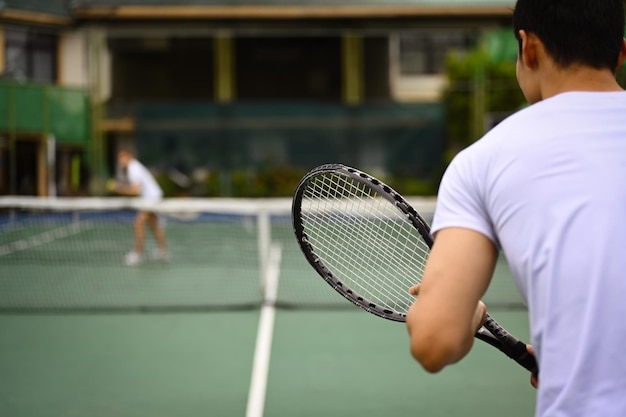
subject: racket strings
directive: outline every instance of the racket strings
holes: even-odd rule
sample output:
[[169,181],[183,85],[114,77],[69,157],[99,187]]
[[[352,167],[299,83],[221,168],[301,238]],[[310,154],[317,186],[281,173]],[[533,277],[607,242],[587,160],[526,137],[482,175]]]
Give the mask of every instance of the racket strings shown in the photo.
[[[368,199],[358,198],[359,203],[354,205],[354,217],[360,224],[363,235],[359,240],[361,244],[359,248],[364,251],[369,251],[369,244],[376,243],[377,250],[371,251],[368,265],[380,268],[385,268],[390,264],[399,264],[406,258],[408,247],[400,242],[401,234],[395,233],[397,224],[388,220],[377,221],[386,217],[394,217],[399,214],[394,210],[390,212],[390,204],[381,198],[376,199],[376,195],[367,195]],[[386,274],[381,275],[386,284],[375,288],[373,282],[365,281],[372,292],[377,291],[386,296],[395,298],[395,291],[406,291],[405,287],[399,286],[394,278]],[[365,211],[368,204],[375,199],[377,204],[373,206],[376,220],[372,222],[359,214]],[[364,191],[365,185],[360,183],[357,192]],[[409,270],[400,271],[409,275]]]
[[[342,280],[349,282],[349,285],[373,301],[380,303],[383,299],[387,305],[387,300],[394,300],[398,298],[397,293],[405,294],[406,290],[406,286],[399,286],[392,281],[380,268],[386,264],[385,257],[389,258],[388,251],[369,252],[362,245],[363,240],[355,239],[351,237],[339,236],[335,234],[329,236],[338,245],[348,245],[356,243],[353,249],[364,255],[369,254],[369,257],[361,256],[353,256],[349,257],[343,256],[339,258],[332,256],[329,251],[324,251],[329,253],[325,262],[334,264],[333,271],[339,270],[336,265],[342,261],[345,265],[343,269],[350,271],[350,275],[339,272]],[[353,277],[370,277],[375,278],[376,276],[380,277],[389,282],[377,282],[374,278],[372,281],[362,280],[354,280]],[[365,239],[373,240],[370,235]]]
[[315,252],[336,277],[362,296],[372,302],[404,313],[414,298],[408,294],[408,288],[418,282],[421,276],[428,252],[428,248],[417,231],[399,210],[365,184],[340,175],[330,173],[313,179],[304,193],[302,204],[302,216],[304,229]]

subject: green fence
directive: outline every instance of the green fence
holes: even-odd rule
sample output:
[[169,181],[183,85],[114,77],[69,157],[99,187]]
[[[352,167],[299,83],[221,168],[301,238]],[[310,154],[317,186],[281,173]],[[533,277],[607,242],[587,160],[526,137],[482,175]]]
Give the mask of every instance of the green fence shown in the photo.
[[296,103],[240,103],[229,105],[208,103],[158,104],[152,103],[136,106],[136,135],[139,158],[154,170],[165,173],[174,170],[191,177],[203,170],[211,172],[214,183],[195,194],[207,195],[211,194],[245,196],[270,195],[290,195],[293,191],[293,182],[300,174],[317,165],[332,162],[339,162],[359,167],[387,178],[414,178],[435,183],[443,163],[444,137],[444,108],[442,103],[384,104],[371,104],[355,106],[336,104]]
[[58,144],[76,144],[85,145],[89,143],[90,133],[90,116],[88,95],[84,90],[71,88],[6,81],[0,81],[0,131],[16,134],[48,134],[55,135]]

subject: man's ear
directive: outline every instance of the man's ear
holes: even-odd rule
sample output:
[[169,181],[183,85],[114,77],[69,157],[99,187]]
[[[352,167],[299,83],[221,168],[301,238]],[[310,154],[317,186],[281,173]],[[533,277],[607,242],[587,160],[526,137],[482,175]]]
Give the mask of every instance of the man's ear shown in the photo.
[[538,54],[539,40],[533,33],[529,33],[524,30],[520,30],[518,33],[521,44],[520,53],[520,58],[525,66],[531,69],[535,69],[538,65]]
[[620,69],[624,63],[626,59],[626,39],[623,38],[621,47],[616,68],[616,70]]

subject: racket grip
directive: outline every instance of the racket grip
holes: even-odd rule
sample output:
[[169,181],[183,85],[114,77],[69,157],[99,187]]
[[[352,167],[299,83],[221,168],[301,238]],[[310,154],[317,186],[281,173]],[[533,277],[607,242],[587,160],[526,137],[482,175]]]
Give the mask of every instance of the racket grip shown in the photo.
[[526,344],[520,341],[510,334],[495,321],[492,317],[487,314],[484,325],[502,344],[499,349],[508,356],[536,376],[538,376],[538,365],[535,356],[529,353]]
[[535,356],[528,352],[526,344],[518,340],[516,343],[504,352],[508,356],[533,374],[533,375],[538,376],[538,365]]

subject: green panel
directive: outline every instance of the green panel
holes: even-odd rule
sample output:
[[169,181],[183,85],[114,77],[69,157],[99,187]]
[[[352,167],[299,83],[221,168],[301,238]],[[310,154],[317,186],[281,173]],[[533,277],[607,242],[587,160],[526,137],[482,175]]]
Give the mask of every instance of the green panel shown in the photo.
[[19,132],[37,133],[38,132],[46,132],[44,100],[45,102],[44,89],[40,86],[25,84],[14,84],[12,90],[12,97],[15,113],[15,129]]
[[85,91],[78,89],[71,89],[53,86],[10,82],[0,82],[0,130],[18,133],[49,134],[54,134],[59,144],[85,144],[89,141],[90,133],[90,115],[88,95]]
[[50,87],[48,90],[48,107],[51,133],[55,135],[59,143],[75,144],[78,143],[87,143],[89,136],[89,116],[87,96],[82,90],[73,90],[56,87]]

